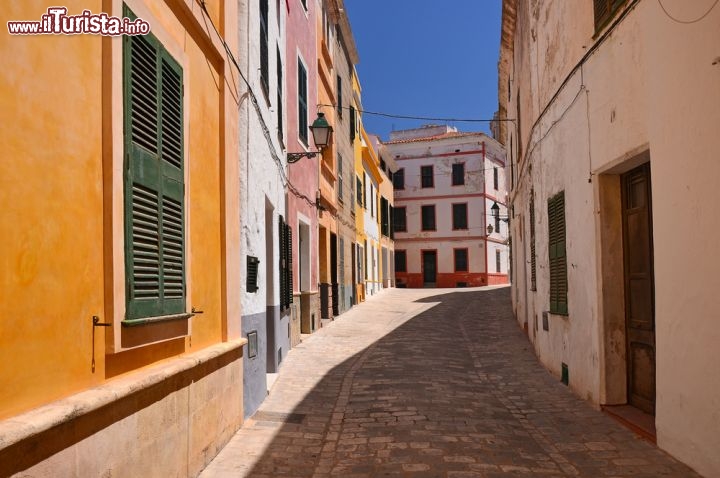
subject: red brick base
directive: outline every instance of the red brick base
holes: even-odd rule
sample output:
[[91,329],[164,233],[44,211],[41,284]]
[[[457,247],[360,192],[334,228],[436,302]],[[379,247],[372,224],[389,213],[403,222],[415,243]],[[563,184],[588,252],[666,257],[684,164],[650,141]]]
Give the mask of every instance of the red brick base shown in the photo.
[[[504,274],[466,273],[437,273],[436,288],[475,287],[490,285],[508,284],[508,276]],[[420,273],[396,273],[396,287],[419,288],[424,288],[423,275]]]

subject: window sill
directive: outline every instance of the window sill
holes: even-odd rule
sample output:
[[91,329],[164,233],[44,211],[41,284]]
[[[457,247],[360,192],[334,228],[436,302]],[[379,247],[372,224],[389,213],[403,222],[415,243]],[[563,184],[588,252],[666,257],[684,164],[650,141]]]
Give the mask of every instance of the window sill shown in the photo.
[[121,321],[122,327],[134,327],[165,322],[178,321],[182,320],[186,320],[194,316],[194,313],[182,313],[180,314],[173,314],[169,315],[152,317],[133,319],[126,319]]

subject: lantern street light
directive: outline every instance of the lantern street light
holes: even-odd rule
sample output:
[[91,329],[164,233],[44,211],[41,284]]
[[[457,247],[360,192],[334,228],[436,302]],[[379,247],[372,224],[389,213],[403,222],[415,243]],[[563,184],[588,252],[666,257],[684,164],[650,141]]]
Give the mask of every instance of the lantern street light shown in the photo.
[[288,163],[294,163],[305,157],[310,158],[314,157],[326,147],[330,142],[333,130],[325,118],[324,113],[319,112],[316,119],[310,127],[313,136],[313,140],[318,151],[312,151],[296,153],[287,153],[287,159]]

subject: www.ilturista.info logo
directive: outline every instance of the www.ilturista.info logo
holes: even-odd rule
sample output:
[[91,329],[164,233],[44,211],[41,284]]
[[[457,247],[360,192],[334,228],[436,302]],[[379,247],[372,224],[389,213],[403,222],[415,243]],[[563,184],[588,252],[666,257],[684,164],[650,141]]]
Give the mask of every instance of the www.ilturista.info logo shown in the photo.
[[27,35],[60,34],[68,35],[83,34],[92,34],[108,36],[131,35],[144,35],[149,33],[151,28],[149,23],[139,18],[134,20],[110,16],[105,13],[94,14],[87,10],[78,15],[67,15],[67,7],[51,7],[47,9],[47,14],[42,15],[40,21],[7,21],[9,33],[15,35]]

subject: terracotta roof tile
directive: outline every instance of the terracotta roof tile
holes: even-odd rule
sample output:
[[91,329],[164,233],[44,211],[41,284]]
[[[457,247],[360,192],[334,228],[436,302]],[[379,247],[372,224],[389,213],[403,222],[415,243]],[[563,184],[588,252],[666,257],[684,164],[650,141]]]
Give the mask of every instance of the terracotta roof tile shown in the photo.
[[485,135],[485,133],[479,132],[450,132],[438,135],[416,138],[404,139],[384,142],[383,144],[389,145],[392,144],[399,144],[419,142],[432,141],[445,139],[452,138],[463,137],[477,135]]

